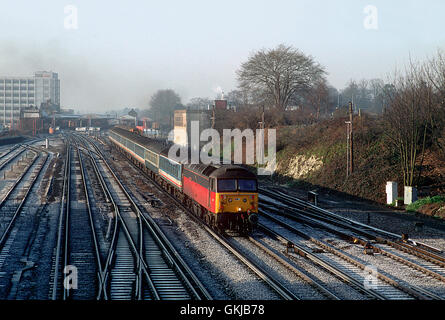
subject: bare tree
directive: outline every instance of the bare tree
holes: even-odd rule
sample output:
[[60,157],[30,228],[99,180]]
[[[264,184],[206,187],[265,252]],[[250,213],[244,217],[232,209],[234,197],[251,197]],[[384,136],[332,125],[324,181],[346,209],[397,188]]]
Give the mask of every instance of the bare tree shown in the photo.
[[279,45],[277,48],[268,50],[263,49],[257,52],[249,58],[247,62],[243,63],[237,73],[240,87],[251,92],[255,92],[264,100],[270,100],[278,110],[285,110],[288,105],[289,100],[295,93],[304,91],[311,87],[325,76],[324,68],[314,61],[312,57],[304,55],[302,52],[289,46]]
[[432,120],[435,116],[435,109],[437,105],[436,96],[433,85],[426,77],[426,65],[419,65],[410,63],[409,67],[404,76],[397,76],[393,84],[393,89],[385,94],[389,107],[385,114],[386,130],[387,135],[398,152],[400,157],[400,163],[403,174],[403,181],[406,186],[412,186],[416,184],[416,173],[419,179],[421,170],[415,170],[422,167],[427,139],[431,130]]
[[318,120],[320,119],[320,115],[322,110],[326,111],[328,108],[328,104],[329,92],[327,82],[325,79],[322,79],[316,83],[313,87],[306,91],[304,98],[311,108],[315,110],[315,119]]
[[213,101],[212,101],[208,98],[195,97],[195,98],[190,99],[189,103],[187,103],[186,107],[188,108],[195,109],[199,109],[203,110],[207,109],[213,105]]
[[170,89],[163,90],[159,90],[151,97],[150,102],[150,109],[151,115],[155,121],[157,121],[167,125],[171,122],[171,118],[173,113],[175,109],[181,106],[181,100],[178,94],[174,91]]
[[437,146],[442,155],[445,156],[445,55],[443,51],[439,50],[436,57],[429,60],[427,64],[425,64],[424,71],[426,81],[430,83],[435,97],[434,105],[432,107],[428,115],[431,131],[431,144]]

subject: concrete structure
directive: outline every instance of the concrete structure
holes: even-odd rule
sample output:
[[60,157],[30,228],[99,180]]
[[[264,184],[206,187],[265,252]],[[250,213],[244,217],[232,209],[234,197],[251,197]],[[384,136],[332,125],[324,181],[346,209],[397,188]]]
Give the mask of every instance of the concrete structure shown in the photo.
[[[184,146],[186,145],[191,146],[191,127],[192,121],[197,121],[199,124],[199,134],[198,139],[203,130],[211,128],[211,110],[192,110],[188,109],[186,110],[176,110],[174,114],[174,143],[180,145]],[[201,142],[199,147],[200,147],[208,142]]]
[[417,189],[414,187],[409,186],[405,186],[404,189],[404,203],[405,205],[409,205],[417,201]]
[[386,188],[387,200],[387,204],[394,204],[398,196],[397,183],[398,182],[387,182]]
[[20,122],[18,128],[19,129],[25,131],[31,131],[31,129],[34,136],[35,134],[43,128],[43,125],[39,109],[38,108],[30,107],[26,107],[28,108],[23,108],[21,111]]
[[41,104],[48,101],[55,105],[60,106],[60,83],[57,73],[43,71],[35,72],[33,77],[0,77],[0,124],[6,127],[16,128],[19,122],[21,110],[31,106],[35,106],[39,108]]
[[124,115],[120,117],[119,118],[119,124],[135,127],[137,124],[137,117],[136,117],[129,115]]

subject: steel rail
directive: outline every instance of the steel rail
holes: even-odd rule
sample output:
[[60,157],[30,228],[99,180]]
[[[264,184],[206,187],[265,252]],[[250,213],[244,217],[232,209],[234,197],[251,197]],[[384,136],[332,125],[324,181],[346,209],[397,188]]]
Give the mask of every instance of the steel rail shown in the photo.
[[2,159],[11,153],[11,152],[20,147],[20,144],[16,144],[12,147],[5,153],[0,156],[0,160]]
[[2,208],[11,194],[16,188],[23,178],[29,171],[32,166],[38,158],[37,154],[36,153],[32,162],[27,168],[19,177],[14,183],[5,195],[0,202],[0,209]]
[[[143,273],[152,293],[157,301],[160,299],[159,295],[149,275],[148,268],[144,260],[140,255],[129,230],[121,214],[118,206],[111,194],[111,192],[103,179],[104,186],[107,192],[109,198],[112,202],[115,210],[116,216],[114,216],[118,219],[130,246],[136,259],[135,259],[138,267],[140,266]],[[108,278],[109,268],[111,268],[111,255],[110,259],[107,259],[107,263],[103,272],[107,274]],[[97,166],[96,159],[91,155],[93,162],[96,167],[98,174],[103,177],[99,170]],[[141,297],[140,286],[137,289],[136,295],[139,299]],[[113,171],[108,167],[109,172],[116,178]],[[101,160],[108,166],[106,161],[103,157]],[[114,250],[110,253],[114,254]],[[141,282],[141,279],[137,280]]]
[[[114,213],[114,227],[111,240],[110,245],[105,263],[101,272],[102,279],[96,299],[98,300],[102,299],[107,300],[109,299],[106,288],[108,280],[109,270],[111,268],[111,264],[115,255],[118,237],[119,236],[120,224],[117,213],[118,209],[116,204],[113,199],[109,190],[106,184],[94,158],[91,154],[91,150],[87,148],[82,148],[86,151],[91,163],[97,180],[98,180],[102,190],[107,202],[111,202],[112,209]],[[73,135],[77,140],[83,144],[85,143],[77,135]]]
[[6,160],[1,164],[0,165],[0,170],[1,170],[13,161],[23,153],[26,149],[24,147],[23,150],[20,151],[16,154]]
[[85,195],[87,211],[91,229],[95,251],[96,263],[97,261],[99,276],[98,274],[99,282],[99,288],[102,287],[103,276],[101,258],[98,240],[97,239],[96,231],[94,226],[94,222],[93,215],[90,204],[90,198],[87,185],[86,179],[86,175],[85,170],[83,164],[83,160],[80,149],[78,148],[76,143],[76,147],[78,155],[80,166],[80,170],[83,183],[83,187]]
[[[100,185],[107,202],[111,202],[112,210],[114,213],[114,227],[106,260],[102,270],[101,269],[102,279],[102,285],[99,289],[99,291],[96,299],[98,300],[102,299],[109,300],[106,288],[108,277],[108,271],[110,267],[113,260],[116,249],[119,232],[119,221],[117,213],[118,209],[114,200],[111,196],[111,194],[106,185],[101,173],[100,173],[97,165],[95,160],[91,154],[89,149],[84,148],[86,151],[92,165],[93,170],[98,181]],[[83,143],[77,136],[74,137]]]
[[[316,206],[313,204],[299,199],[295,197],[291,197],[279,191],[273,192],[267,190],[263,188],[259,188],[260,193],[262,193],[267,196],[273,199],[281,201],[282,203],[292,207],[296,205],[302,207],[302,213],[308,214],[308,210],[315,211],[315,214],[320,213],[329,218],[347,223],[353,226],[359,227],[365,230],[370,230],[378,234],[389,237],[394,238],[392,239],[403,240],[401,235],[390,232],[349,219],[324,209]],[[407,239],[409,240],[404,240],[414,246],[419,247],[423,247],[427,249],[440,254],[442,250],[433,247],[413,240]],[[318,216],[320,219],[321,217],[319,214]]]
[[67,186],[67,182],[68,168],[70,165],[70,146],[68,141],[66,148],[66,156],[64,168],[64,173],[62,193],[61,206],[59,212],[59,218],[57,243],[56,247],[55,270],[53,283],[52,290],[52,300],[57,300],[57,291],[58,285],[60,257],[61,253],[62,240],[63,228],[63,224],[65,213],[66,190]]
[[283,265],[294,273],[300,278],[307,282],[317,290],[323,295],[328,298],[332,300],[342,300],[337,295],[326,288],[320,283],[317,280],[306,274],[284,259],[279,255],[271,250],[265,245],[253,237],[249,236],[248,239],[254,244]]
[[145,177],[151,181],[156,187],[171,199],[191,217],[194,221],[199,223],[209,234],[219,242],[230,252],[234,255],[250,269],[260,278],[264,281],[280,296],[284,299],[289,300],[299,300],[299,298],[288,289],[280,283],[267,274],[267,272],[265,271],[254,262],[250,259],[245,256],[237,249],[231,244],[220,234],[208,227],[202,220],[197,217],[187,208],[175,198],[170,194],[166,192],[160,185],[139,168],[130,162],[132,166],[133,166],[143,173]]
[[[343,221],[329,218],[321,217],[318,215],[313,215],[299,209],[286,207],[282,207],[282,210],[276,209],[277,205],[267,201],[263,200],[262,208],[265,202],[276,207],[266,206],[268,211],[273,211],[288,218],[326,229],[343,237],[350,237],[353,241],[357,240],[364,244],[368,242],[355,236],[345,234],[345,233],[335,229],[326,224],[334,225],[349,230],[373,240],[379,243],[388,245],[396,249],[418,257],[424,260],[435,264],[441,267],[445,268],[445,258],[433,253],[402,242],[397,242],[375,235],[375,234],[356,226],[348,224]],[[445,282],[445,278],[427,269],[423,269],[425,273],[429,273],[433,276]],[[376,250],[386,253],[384,249],[376,247]],[[388,252],[388,256],[392,257],[392,255]],[[410,264],[410,262],[406,260],[406,264]]]
[[[193,296],[199,300],[204,299],[210,300],[211,296],[202,284],[185,263],[159,228],[149,215],[145,216],[125,186],[121,182],[121,180],[115,172],[111,168],[99,148],[95,144],[90,142],[96,150],[96,154],[100,156],[111,172],[124,194],[131,204],[137,215],[138,219],[142,219],[142,220],[150,233],[160,248],[163,255],[170,261],[182,280],[186,285],[188,289],[192,292]],[[142,234],[142,223],[140,223],[140,234]],[[142,243],[142,237],[138,240]],[[141,255],[142,257],[142,245],[141,248]]]
[[[65,237],[64,246],[64,270],[70,263],[69,243],[70,231],[70,216],[71,202],[70,198],[71,192],[71,146],[69,143],[68,154],[68,161],[70,161],[68,166],[67,179],[66,197],[65,216],[65,228],[64,233]],[[63,300],[67,300],[70,296],[70,290],[68,286],[64,285],[63,296]]]
[[[303,238],[310,241],[320,247],[327,251],[332,253],[344,260],[364,270],[366,269],[366,266],[351,257],[348,256],[324,242],[318,239],[312,237],[304,233],[292,226],[262,211],[261,210],[261,214],[283,227]],[[428,299],[443,300],[440,296],[422,289],[416,286],[410,285],[409,286],[401,284],[387,276],[382,274],[381,272],[377,272],[377,277],[389,284],[419,299]]]
[[[307,250],[303,247],[290,240],[284,236],[278,233],[264,225],[260,223],[258,225],[259,228],[281,242],[287,247],[291,247],[296,250],[299,255],[310,260],[317,265],[321,267],[335,275],[344,281],[354,286],[369,296],[379,300],[386,300],[385,296],[369,288],[366,288],[363,283],[359,281],[350,275],[344,272],[334,265],[328,261],[326,261]],[[284,253],[289,257],[292,257],[288,252]]]
[[[377,244],[371,243],[367,240],[346,232],[334,228],[327,224],[308,217],[300,216],[296,216],[282,211],[269,208],[268,211],[272,211],[279,215],[310,226],[327,230],[332,233],[337,235],[344,239],[355,243],[359,243],[364,246],[367,246],[374,249],[374,251],[385,255],[394,260],[402,263],[412,268],[416,269],[437,279],[445,283],[445,276],[438,273],[390,252]],[[414,255],[422,257],[421,258],[439,265],[443,267],[445,264],[423,256],[416,252],[415,251]],[[378,242],[390,245],[391,246],[396,246],[396,243],[377,239]],[[403,250],[404,247],[401,246],[400,250],[411,253],[409,250]],[[263,211],[264,214],[267,214]]]
[[[6,240],[9,235],[9,232],[14,225],[14,224],[24,205],[30,194],[31,190],[34,186],[37,180],[40,175],[41,171],[46,164],[48,157],[47,155],[39,171],[35,176],[31,182],[24,196],[19,205],[15,211],[5,230],[0,239],[0,248],[2,248],[3,247]],[[36,157],[31,165],[28,169],[33,165],[39,156],[36,156]],[[22,175],[21,179],[25,176],[23,175]]]

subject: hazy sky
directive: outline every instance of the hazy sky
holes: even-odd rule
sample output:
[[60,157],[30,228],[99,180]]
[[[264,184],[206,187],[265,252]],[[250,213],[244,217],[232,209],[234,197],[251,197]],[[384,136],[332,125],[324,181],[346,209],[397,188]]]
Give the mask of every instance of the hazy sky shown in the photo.
[[[330,84],[342,89],[350,79],[384,77],[396,67],[405,64],[409,56],[420,59],[433,55],[438,48],[445,48],[445,0],[408,1],[314,0],[283,0],[167,1],[163,0],[128,1],[0,0],[0,75],[30,75],[37,70],[51,70],[59,73],[62,105],[82,111],[103,111],[126,107],[147,108],[150,96],[158,89],[171,88],[179,93],[184,103],[196,96],[214,98],[219,87],[226,92],[236,88],[236,70],[255,50],[274,47],[281,43],[293,46],[312,56],[327,68]],[[378,29],[366,29],[363,23],[372,21],[364,10],[370,4],[378,10]],[[65,22],[71,22],[72,11],[64,12],[65,7],[71,5],[77,7],[78,29],[65,29]]]

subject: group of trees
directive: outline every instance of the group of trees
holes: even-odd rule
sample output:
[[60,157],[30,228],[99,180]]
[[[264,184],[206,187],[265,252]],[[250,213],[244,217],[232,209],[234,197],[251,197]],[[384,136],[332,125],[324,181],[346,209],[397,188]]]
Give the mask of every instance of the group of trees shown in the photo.
[[[270,125],[284,125],[308,119],[312,121],[330,117],[340,108],[338,114],[343,115],[345,107],[350,101],[354,102],[355,110],[359,109],[376,114],[381,114],[389,103],[389,98],[394,90],[395,83],[386,83],[380,79],[373,79],[351,80],[345,88],[339,91],[328,83],[325,69],[311,57],[292,47],[283,45],[271,49],[262,49],[251,55],[246,62],[242,63],[237,73],[238,88],[225,94],[229,106],[233,106],[240,110],[247,108],[253,110],[267,109],[274,115]],[[173,111],[185,107],[197,109],[206,109],[213,104],[213,99],[198,97],[191,99],[184,107],[178,94],[170,89],[156,91],[149,103],[150,108],[148,112],[142,112],[161,124],[170,125]]]
[[[239,88],[226,94],[226,98],[229,106],[234,106],[238,109],[249,108],[264,108],[273,114],[275,118],[271,123],[275,125],[284,124],[291,118],[285,116],[286,111],[298,109],[308,111],[313,117],[318,119],[322,114],[326,114],[335,108],[337,100],[337,90],[327,83],[325,69],[311,57],[292,47],[283,45],[271,49],[262,49],[251,56],[246,62],[242,64],[237,72]],[[174,91],[170,90],[159,90],[151,97],[149,115],[161,124],[170,122],[172,112],[179,107],[183,108],[180,97]],[[194,98],[184,107],[205,109],[214,102],[208,98]]]
[[[311,57],[292,47],[283,45],[277,47],[270,49],[262,49],[250,56],[246,62],[242,63],[237,73],[238,89],[228,92],[225,96],[229,106],[234,106],[240,111],[245,108],[252,110],[265,109],[273,115],[270,125],[288,124],[308,118],[315,120],[331,115],[333,111],[353,98],[357,105],[364,109],[377,110],[383,106],[381,92],[384,87],[383,81],[378,80],[351,82],[341,93],[327,82],[325,68]],[[170,89],[157,91],[151,98],[148,115],[156,121],[162,124],[171,124],[171,115],[175,109],[187,107],[198,109],[206,109],[213,104],[213,100],[206,98],[193,98],[184,107],[178,94]]]
[[393,85],[389,83],[385,83],[382,79],[370,79],[372,80],[363,79],[359,81],[351,80],[345,88],[339,93],[339,106],[346,105],[349,101],[353,102],[355,107],[369,112],[370,113],[378,114],[382,113],[385,107],[385,94],[391,91]]
[[[242,128],[256,126],[260,120],[262,110],[265,111],[266,121],[269,126],[293,124],[306,119],[316,120],[333,115],[337,109],[342,110],[352,100],[355,107],[379,115],[389,141],[399,157],[405,185],[415,185],[420,175],[426,148],[433,146],[438,146],[445,150],[444,125],[445,121],[445,54],[439,53],[435,58],[423,63],[410,63],[403,74],[397,72],[389,82],[377,79],[355,81],[351,80],[343,90],[339,91],[327,82],[325,69],[311,57],[292,47],[280,45],[276,48],[259,50],[248,58],[237,71],[238,88],[225,95],[229,106],[236,106],[237,112],[218,116],[225,121],[226,128],[233,127]],[[186,106],[182,105],[180,97],[172,90],[158,90],[150,100],[150,116],[157,122],[170,124],[172,114],[175,109],[184,107],[206,109],[214,102],[208,98],[192,98]],[[339,112],[340,116],[345,116],[344,112]]]
[[437,57],[423,63],[410,63],[403,74],[397,73],[393,76],[392,82],[384,92],[384,97],[387,101],[387,106],[383,118],[387,136],[398,153],[403,176],[404,185],[411,186],[418,184],[421,174],[426,148],[435,147],[443,148],[442,140],[444,136],[445,104],[445,59],[442,53],[438,53]]
[[159,90],[153,94],[149,102],[150,108],[146,114],[155,121],[159,123],[162,129],[164,128],[168,129],[171,125],[173,117],[174,110],[181,109],[184,107],[182,104],[180,96],[172,89],[165,89],[163,90]]

